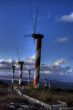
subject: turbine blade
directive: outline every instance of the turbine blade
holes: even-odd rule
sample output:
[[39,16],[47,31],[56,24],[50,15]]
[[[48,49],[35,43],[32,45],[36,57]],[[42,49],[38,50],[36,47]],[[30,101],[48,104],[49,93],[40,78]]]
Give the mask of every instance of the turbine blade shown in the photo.
[[34,29],[34,34],[36,31],[37,23],[38,15],[39,7],[37,7],[36,17],[35,18]]
[[33,35],[31,34],[27,34],[23,36],[26,38],[27,37],[31,37]]
[[20,61],[20,57],[18,47],[16,45],[16,51],[18,59],[18,61]]

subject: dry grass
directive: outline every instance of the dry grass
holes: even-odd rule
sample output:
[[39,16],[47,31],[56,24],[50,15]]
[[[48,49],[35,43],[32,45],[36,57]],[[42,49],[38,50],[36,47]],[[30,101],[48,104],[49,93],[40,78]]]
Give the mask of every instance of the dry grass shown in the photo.
[[[35,98],[40,100],[49,104],[53,104],[57,103],[57,100],[65,101],[68,105],[69,106],[73,106],[73,91],[69,92],[71,91],[54,90],[49,90],[48,88],[44,88],[34,89],[32,85],[26,86],[22,86],[24,85],[20,86],[16,84],[13,86],[17,86],[19,89],[23,91],[23,93]],[[25,99],[24,99],[18,95],[17,95],[13,92],[12,91],[12,85],[7,86],[5,87],[4,85],[0,85],[0,89],[1,91],[1,87],[3,91],[4,88],[5,93],[4,95],[4,91],[2,96],[1,93],[3,92],[0,91],[0,104],[3,103],[9,102],[12,101],[25,101]],[[10,92],[6,92],[7,90]],[[6,88],[6,91],[5,90]]]
[[34,89],[33,86],[24,86],[23,89],[23,91],[27,91],[23,93],[25,93],[30,96],[40,100],[47,103],[51,104],[55,103],[53,104],[57,103],[57,100],[60,100],[66,102],[68,105],[73,106],[73,91],[69,91],[55,90],[50,90],[47,88]]
[[6,85],[0,85],[0,106],[5,104],[6,103],[13,102],[11,101],[16,102],[24,102],[26,100],[24,99],[18,95],[14,92],[12,90],[12,85],[4,86]]

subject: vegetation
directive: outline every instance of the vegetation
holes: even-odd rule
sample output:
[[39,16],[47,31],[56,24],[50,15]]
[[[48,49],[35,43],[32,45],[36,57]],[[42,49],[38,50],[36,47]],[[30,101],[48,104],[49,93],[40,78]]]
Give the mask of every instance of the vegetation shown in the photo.
[[58,89],[54,90],[56,89],[51,89],[51,90],[47,88],[41,88],[43,87],[36,89],[34,89],[32,85],[28,85],[30,86],[25,86],[19,87],[20,91],[21,89],[23,93],[32,97],[40,100],[49,104],[54,104],[59,103],[56,101],[60,100],[65,102],[69,105],[67,106],[73,106],[73,91],[67,91],[59,89],[57,90]]
[[24,101],[26,100],[24,99],[18,95],[13,91],[13,87],[15,86],[19,88],[21,92],[27,95],[40,100],[49,104],[53,104],[57,103],[58,99],[59,100],[66,102],[68,105],[69,106],[73,106],[73,91],[67,91],[59,90],[61,89],[55,90],[51,89],[51,90],[47,88],[41,87],[37,89],[34,89],[31,83],[31,85],[26,85],[28,86],[23,85],[19,86],[18,84],[10,85],[0,84],[0,105],[8,102],[13,101],[13,102],[16,101],[21,101],[19,102]]

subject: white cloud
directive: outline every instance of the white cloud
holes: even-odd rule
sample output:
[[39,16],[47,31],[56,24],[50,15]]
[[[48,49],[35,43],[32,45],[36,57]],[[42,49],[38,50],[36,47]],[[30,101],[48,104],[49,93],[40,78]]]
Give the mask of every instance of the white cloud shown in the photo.
[[2,59],[0,59],[0,68],[11,68],[12,64],[12,63],[16,64],[16,61],[11,59],[6,60]]
[[8,59],[7,61],[8,63],[12,63],[14,61],[12,59]]
[[73,22],[73,12],[72,12],[68,15],[63,15],[60,19],[60,21],[71,22]]
[[0,64],[7,64],[5,63],[9,64],[16,63],[16,61],[11,59],[6,60],[4,59],[0,59]]
[[30,57],[25,59],[25,62],[30,63],[34,63],[35,61],[35,55],[33,55]]
[[53,64],[55,66],[60,66],[61,64],[65,64],[67,62],[63,59],[58,59],[60,60],[56,60]]
[[68,66],[65,65],[67,65],[67,61],[66,61],[62,58],[60,59],[59,59],[53,62],[52,64],[48,65],[44,64],[44,66],[42,63],[41,68],[40,70],[45,74],[59,75],[64,75],[68,74],[69,69],[72,69]]
[[57,42],[62,43],[68,42],[69,38],[68,40],[68,37],[62,37],[58,39]]
[[[14,60],[10,58],[11,59],[4,60],[6,59],[0,59],[0,68],[12,68],[12,64],[16,64],[15,65],[17,69],[19,67],[17,63],[19,61]],[[33,67],[34,68],[35,59],[35,55],[32,55],[32,56],[24,60],[24,69],[28,69]]]
[[[66,63],[68,63],[62,58],[57,60],[50,65],[46,65],[46,64],[41,64],[41,66],[40,66],[40,72],[45,74],[59,74],[59,75],[64,75],[64,74],[67,74],[67,72],[70,68],[69,68],[65,66]],[[26,67],[28,69],[29,68],[34,70],[34,63],[33,62],[35,61],[35,55],[32,56],[28,58],[24,62],[26,61],[27,62]],[[64,64],[62,65],[62,64]],[[32,64],[33,64],[33,65]],[[31,65],[32,65],[32,66]],[[62,67],[63,66],[63,67]]]
[[[68,63],[62,58],[60,59],[59,59],[54,62],[50,65],[45,64],[41,64],[40,68],[40,72],[46,74],[54,74],[52,75],[57,74],[62,75],[66,74],[70,72],[71,73],[72,72],[70,67],[66,67],[64,64]],[[24,68],[25,70],[29,69],[34,70],[35,69],[34,65],[35,59],[35,55],[32,55],[32,56],[24,60]],[[18,64],[16,64],[16,61],[11,59],[6,60],[2,59],[0,61],[0,68],[10,68],[11,70],[12,66],[12,62],[15,62],[16,66],[16,68],[19,68]],[[62,68],[62,63],[64,65]],[[70,69],[70,70],[69,71],[69,69]]]
[[67,61],[66,61],[62,58],[60,59],[59,59],[54,62],[50,65],[49,65],[47,70],[51,72],[49,73],[54,75],[55,74],[60,75],[64,75],[68,74],[69,70],[70,72],[71,70],[70,66],[65,66],[67,65]]
[[0,63],[5,61],[4,60],[4,59],[0,59]]
[[30,58],[30,59],[35,60],[35,55],[32,55]]

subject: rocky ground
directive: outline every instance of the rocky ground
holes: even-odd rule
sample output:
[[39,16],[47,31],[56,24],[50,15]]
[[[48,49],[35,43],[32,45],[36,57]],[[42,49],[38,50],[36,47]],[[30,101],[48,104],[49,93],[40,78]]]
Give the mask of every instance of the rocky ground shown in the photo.
[[13,85],[9,84],[10,85],[6,84],[0,82],[0,110],[46,110],[45,108],[39,105],[34,103],[30,103],[25,99],[16,94],[13,90],[13,89],[15,86],[19,88],[20,91],[22,91],[22,93],[37,99],[47,103],[51,105],[53,104],[57,104],[58,99],[59,100],[63,101],[67,103],[68,107],[73,107],[73,91],[68,91],[54,90],[50,90],[47,88],[43,88],[35,89],[31,86],[33,85],[26,86],[22,85],[20,86],[16,84]]
[[24,99],[18,95],[13,91],[12,85],[0,84],[0,110],[45,110],[45,108],[37,104],[30,103],[25,99]]
[[57,104],[57,101],[60,100],[67,103],[67,105],[73,107],[73,91],[67,91],[59,89],[55,89],[41,88],[41,87],[38,89],[34,89],[30,84],[29,86],[25,86],[19,87],[19,89],[22,93],[37,99],[51,105],[53,104]]
[[11,101],[13,102],[8,102],[4,103],[1,105],[0,106],[0,110],[45,110],[45,108],[38,106],[40,105],[25,103],[27,102],[20,102],[22,103],[18,102],[15,102]]

